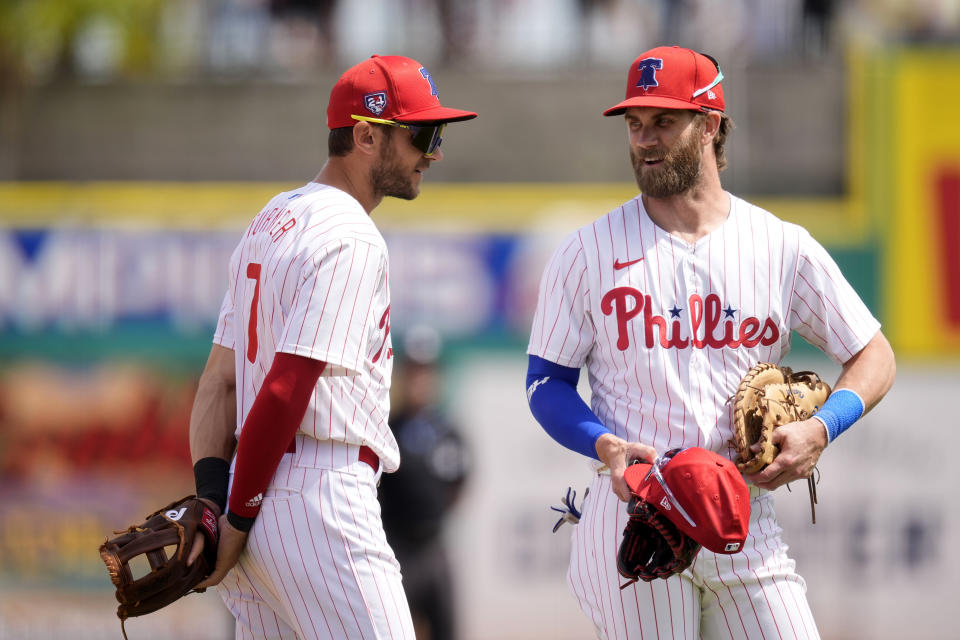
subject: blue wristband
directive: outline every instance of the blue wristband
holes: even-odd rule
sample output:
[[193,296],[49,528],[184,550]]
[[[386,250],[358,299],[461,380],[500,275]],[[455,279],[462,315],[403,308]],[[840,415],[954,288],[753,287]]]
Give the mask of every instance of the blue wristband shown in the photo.
[[857,393],[849,389],[839,389],[832,393],[819,411],[813,416],[823,422],[827,429],[828,443],[834,440],[851,426],[863,415],[865,408],[864,402]]

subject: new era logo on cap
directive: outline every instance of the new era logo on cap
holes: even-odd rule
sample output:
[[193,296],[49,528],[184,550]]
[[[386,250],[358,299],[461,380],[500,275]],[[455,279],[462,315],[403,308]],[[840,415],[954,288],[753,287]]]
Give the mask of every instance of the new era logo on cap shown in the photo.
[[423,65],[413,59],[401,56],[379,56],[375,55],[347,70],[333,87],[327,109],[327,122],[330,129],[355,126],[356,122],[351,116],[372,116],[383,119],[410,124],[427,123],[441,123],[467,120],[476,117],[476,113],[442,106],[435,81]]
[[623,114],[630,107],[658,107],[676,109],[724,111],[725,107],[721,83],[723,75],[716,61],[706,55],[676,46],[655,48],[640,55],[632,64],[629,72],[625,99],[603,113],[608,116]]

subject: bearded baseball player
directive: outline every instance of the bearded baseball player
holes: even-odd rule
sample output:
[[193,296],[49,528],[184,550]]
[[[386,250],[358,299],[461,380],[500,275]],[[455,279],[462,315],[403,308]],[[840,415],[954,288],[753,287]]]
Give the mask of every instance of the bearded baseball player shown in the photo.
[[[631,160],[641,194],[599,219],[571,234],[555,253],[544,272],[528,350],[527,392],[531,411],[548,434],[564,446],[593,459],[596,472],[573,536],[567,582],[601,638],[815,638],[819,635],[805,595],[806,588],[781,538],[771,491],[790,481],[809,477],[823,450],[885,395],[895,378],[895,357],[876,321],[825,250],[805,231],[723,190],[719,175],[725,164],[724,143],[733,125],[725,112],[721,68],[712,58],[681,47],[659,47],[641,54],[630,66],[625,99],[603,113],[625,118]],[[623,503],[631,496],[623,475],[629,460],[647,460],[674,448],[702,447],[732,459],[730,401],[745,373],[758,362],[778,363],[788,352],[794,330],[843,366],[833,392],[814,418],[787,423],[773,432],[780,453],[764,471],[746,476],[750,492],[750,530],[742,551],[726,556],[702,549],[691,567],[668,579],[634,583],[624,588],[616,567],[617,548],[627,519]],[[591,407],[575,391],[581,367],[586,366],[592,393]]]
[[[254,218],[231,257],[228,286],[209,358],[200,380],[191,418],[190,438],[198,495],[217,507],[222,531],[215,570],[198,588],[216,586],[236,621],[236,638],[415,638],[397,561],[384,536],[376,493],[379,476],[397,470],[400,453],[387,421],[393,356],[390,333],[390,300],[387,247],[370,215],[386,195],[411,200],[418,195],[425,172],[444,156],[439,147],[446,123],[474,118],[477,114],[441,106],[433,77],[415,60],[398,56],[374,56],[346,71],[332,89],[327,112],[329,159],[312,182],[276,196]],[[198,536],[190,556],[196,558],[203,544]]]

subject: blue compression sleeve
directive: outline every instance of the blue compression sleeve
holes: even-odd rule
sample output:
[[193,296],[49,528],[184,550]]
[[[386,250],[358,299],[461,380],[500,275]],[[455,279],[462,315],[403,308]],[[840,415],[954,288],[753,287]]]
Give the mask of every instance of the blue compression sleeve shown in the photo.
[[526,380],[528,404],[534,417],[551,437],[565,447],[594,459],[598,459],[595,447],[596,439],[609,431],[587,405],[577,391],[579,369],[566,367],[530,354]]

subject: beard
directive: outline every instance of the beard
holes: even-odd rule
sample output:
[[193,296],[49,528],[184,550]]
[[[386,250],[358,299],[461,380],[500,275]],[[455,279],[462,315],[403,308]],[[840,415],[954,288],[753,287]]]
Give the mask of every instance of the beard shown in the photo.
[[391,136],[383,146],[383,150],[379,162],[371,168],[370,178],[374,194],[381,197],[387,196],[410,200],[415,199],[419,193],[419,189],[414,183],[412,176],[412,171],[405,170],[399,162]]
[[[702,128],[695,126],[688,131],[688,135],[681,137],[673,149],[666,153],[659,147],[639,153],[630,148],[630,156],[637,183],[642,193],[655,198],[663,198],[685,193],[700,182],[702,150],[698,140]],[[644,160],[648,159],[663,158],[662,164],[652,167],[646,165]]]

